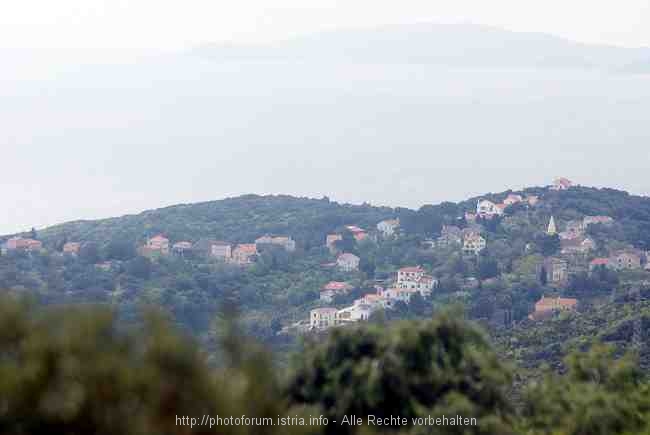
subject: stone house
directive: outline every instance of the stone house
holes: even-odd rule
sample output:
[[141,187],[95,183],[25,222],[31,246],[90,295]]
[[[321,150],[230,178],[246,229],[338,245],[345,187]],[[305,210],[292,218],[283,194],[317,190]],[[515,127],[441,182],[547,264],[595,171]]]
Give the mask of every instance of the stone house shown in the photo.
[[532,320],[540,320],[549,316],[556,312],[563,311],[573,311],[577,308],[578,301],[577,299],[556,297],[548,297],[542,296],[540,300],[535,305],[535,311],[528,317]]
[[568,262],[562,258],[554,257],[549,257],[544,260],[543,265],[544,270],[546,274],[546,279],[548,283],[554,284],[558,284],[562,285],[568,282],[569,275],[569,271]]
[[255,240],[258,250],[264,245],[272,245],[279,246],[289,252],[293,252],[296,248],[296,244],[294,240],[290,237],[286,236],[275,236],[265,235]]

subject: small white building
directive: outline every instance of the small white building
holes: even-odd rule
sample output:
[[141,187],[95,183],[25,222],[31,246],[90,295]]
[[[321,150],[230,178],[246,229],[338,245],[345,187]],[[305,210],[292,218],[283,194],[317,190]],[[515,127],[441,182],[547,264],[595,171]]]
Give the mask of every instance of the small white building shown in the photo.
[[347,272],[357,271],[359,268],[360,258],[354,254],[348,253],[344,253],[339,255],[337,259],[337,267],[341,270]]
[[209,248],[210,256],[217,259],[217,260],[227,262],[232,258],[232,248],[230,243],[221,241],[215,241],[210,243]]
[[500,204],[498,205],[491,201],[483,199],[478,201],[477,204],[476,214],[481,217],[486,218],[491,218],[495,216],[499,216],[503,214],[505,207]]
[[391,237],[395,234],[397,229],[400,225],[399,219],[390,219],[382,221],[377,224],[377,230],[385,237]]
[[337,324],[342,324],[355,322],[362,321],[367,321],[375,309],[371,305],[360,303],[342,309],[337,312]]

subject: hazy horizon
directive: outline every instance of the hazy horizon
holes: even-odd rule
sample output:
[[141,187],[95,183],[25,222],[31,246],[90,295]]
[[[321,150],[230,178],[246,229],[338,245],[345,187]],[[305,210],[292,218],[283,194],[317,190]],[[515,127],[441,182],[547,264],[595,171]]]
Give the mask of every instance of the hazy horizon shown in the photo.
[[[573,39],[543,19],[524,34],[496,29],[526,27],[504,24],[491,13],[482,18],[473,13],[453,15],[460,21],[474,21],[482,25],[448,25],[453,38],[437,23],[421,23],[427,16],[449,21],[453,14],[425,15],[387,35],[376,31],[396,21],[408,21],[408,16],[371,20],[354,15],[331,26],[314,26],[310,37],[306,27],[297,25],[292,33],[264,27],[256,37],[233,37],[234,47],[217,34],[191,37],[187,45],[170,43],[178,30],[154,48],[135,40],[133,52],[125,48],[121,35],[112,47],[104,38],[107,28],[89,29],[85,48],[67,33],[53,36],[51,55],[40,57],[47,39],[0,43],[0,51],[14,53],[0,76],[0,146],[3,150],[0,195],[8,206],[0,219],[0,235],[73,220],[112,217],[170,205],[219,199],[248,193],[327,197],[335,201],[416,208],[424,204],[461,200],[489,192],[548,184],[557,176],[566,176],[583,185],[616,188],[642,195],[650,195],[649,165],[650,51],[579,44],[572,41],[605,43],[590,24],[573,32],[584,36]],[[650,46],[650,32],[630,25],[627,46]],[[631,18],[625,8],[617,18],[621,33]],[[92,60],[76,55],[94,46],[99,48]],[[265,34],[287,42],[258,45]],[[641,21],[648,11],[637,4],[635,16]],[[70,58],[55,57],[68,49]]]

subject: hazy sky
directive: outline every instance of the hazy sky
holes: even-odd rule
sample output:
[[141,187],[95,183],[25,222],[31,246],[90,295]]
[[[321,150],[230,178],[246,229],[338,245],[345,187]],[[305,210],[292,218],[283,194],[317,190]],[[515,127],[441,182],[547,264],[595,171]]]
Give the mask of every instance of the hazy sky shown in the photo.
[[[519,31],[545,32],[581,42],[650,47],[650,5],[649,1],[448,1],[251,1],[72,0],[46,1],[21,0],[0,6],[0,165],[0,196],[4,206],[0,218],[0,235],[80,218],[109,217],[177,203],[216,199],[244,193],[284,193],[318,197],[326,194],[336,200],[411,207],[495,191],[549,183],[554,176],[565,174],[581,184],[622,188],[638,194],[650,194],[650,136],[650,78],[646,75],[614,75],[592,72],[444,69],[423,65],[361,65],[350,63],[319,65],[262,65],[218,64],[176,53],[207,43],[265,43],[331,29],[378,27],[385,24],[429,22],[472,22]],[[165,56],[135,56],[165,52]]]
[[181,49],[208,42],[258,42],[286,38],[293,35],[344,27],[373,27],[377,25],[411,23],[420,21],[467,22],[491,25],[517,31],[534,31],[554,34],[578,41],[633,46],[650,46],[650,3],[646,0],[628,0],[617,2],[606,0],[547,0],[543,1],[501,0],[451,0],[447,1],[413,0],[390,1],[380,0],[239,0],[235,1],[191,0],[184,1],[158,0],[22,0],[2,2],[0,9],[0,48],[54,48],[94,50]]

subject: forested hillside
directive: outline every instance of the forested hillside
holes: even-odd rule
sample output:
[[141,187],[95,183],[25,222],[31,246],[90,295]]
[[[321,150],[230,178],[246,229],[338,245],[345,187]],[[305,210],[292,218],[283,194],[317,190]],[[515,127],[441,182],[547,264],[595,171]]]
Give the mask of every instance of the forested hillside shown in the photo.
[[[346,205],[322,199],[251,195],[210,202],[175,206],[134,215],[95,221],[72,222],[20,235],[43,244],[40,249],[4,249],[0,261],[0,287],[19,294],[29,294],[46,304],[100,303],[112,306],[126,324],[136,322],[136,309],[146,303],[163,306],[178,324],[208,344],[216,331],[214,321],[225,300],[232,300],[237,306],[246,331],[278,351],[297,344],[312,310],[325,307],[341,309],[382,288],[394,287],[398,269],[418,266],[436,282],[430,296],[424,293],[373,311],[369,321],[426,318],[448,306],[462,306],[466,317],[482,323],[506,354],[523,367],[538,367],[542,361],[557,366],[566,352],[607,333],[623,342],[632,339],[615,331],[625,328],[628,304],[620,302],[627,293],[646,287],[650,279],[645,251],[650,248],[650,199],[615,190],[573,187],[561,191],[543,187],[489,194],[462,202],[426,205],[417,210],[359,205]],[[251,244],[264,235],[282,236],[295,242],[295,250],[260,244],[249,265],[215,260],[205,245],[217,240],[235,248],[241,244]],[[529,320],[542,296],[578,301],[576,308],[543,321]],[[168,255],[152,255],[143,248],[153,236],[161,234],[173,244],[186,241],[192,249],[180,252],[173,248]],[[343,283],[351,290],[326,302],[320,294],[326,283]],[[617,268],[613,261],[620,251],[638,253],[638,267]],[[347,270],[337,266],[337,256],[344,251],[359,258],[358,268]],[[566,264],[566,273],[555,282],[547,269],[550,258]],[[575,239],[564,239],[576,223],[592,217],[607,218],[606,223],[582,224]],[[486,200],[501,207],[496,214],[477,214],[477,202]],[[394,234],[383,234],[376,225],[385,220],[400,221]],[[480,235],[486,246],[467,251],[466,240]],[[591,267],[592,261],[612,258],[612,267]],[[588,240],[591,245],[578,252],[574,240]],[[341,237],[331,246],[325,246],[328,234]],[[69,243],[78,244],[78,251],[62,252]],[[559,235],[548,231],[552,216]]]

